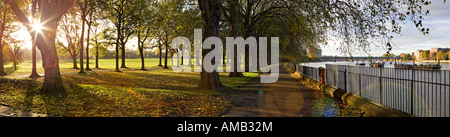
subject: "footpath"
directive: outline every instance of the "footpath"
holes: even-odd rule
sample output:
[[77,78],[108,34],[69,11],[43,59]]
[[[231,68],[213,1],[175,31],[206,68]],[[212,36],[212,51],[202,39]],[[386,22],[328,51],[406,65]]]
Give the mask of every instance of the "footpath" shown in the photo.
[[254,79],[242,87],[232,91],[230,91],[232,103],[232,107],[229,113],[223,117],[312,117],[312,109],[314,97],[313,90],[300,84],[298,79],[293,78],[290,74],[284,67],[280,66],[279,80],[275,83],[271,84],[264,84],[260,83],[260,77]]

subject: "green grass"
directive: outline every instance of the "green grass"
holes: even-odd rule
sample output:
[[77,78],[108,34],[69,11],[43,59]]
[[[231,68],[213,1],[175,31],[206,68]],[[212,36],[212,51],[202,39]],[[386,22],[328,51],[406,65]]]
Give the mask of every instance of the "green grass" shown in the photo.
[[[218,117],[225,113],[232,103],[223,92],[214,92],[196,89],[200,81],[200,74],[197,72],[186,72],[176,73],[171,70],[158,67],[158,59],[147,59],[146,64],[148,71],[140,71],[140,59],[127,59],[127,69],[121,69],[123,72],[114,72],[115,66],[115,59],[103,59],[99,61],[101,69],[94,69],[86,74],[77,74],[79,70],[71,69],[73,63],[69,60],[61,60],[60,66],[63,80],[66,89],[66,93],[50,94],[44,94],[39,92],[43,79],[32,80],[27,78],[0,78],[0,103],[16,108],[26,110],[37,113],[42,113],[51,116],[76,117],[153,117],[157,116],[168,117]],[[220,78],[223,84],[227,86],[226,90],[237,88],[243,85],[259,74],[257,73],[243,73],[247,77],[239,78],[232,78],[228,77],[228,73],[220,73]],[[14,76],[29,75],[31,68],[26,62],[20,65],[19,70],[9,74]],[[37,71],[43,73],[42,68]],[[91,64],[91,68],[96,66]]]
[[[12,63],[10,62],[6,63],[4,67],[5,67],[5,71],[10,77],[14,77],[14,76],[18,77],[22,77],[25,75],[29,75],[31,74],[32,66],[32,61],[30,60],[26,60],[17,66],[19,70],[15,71],[14,72],[14,67]],[[75,69],[73,69],[73,63],[71,59],[61,59],[59,63],[59,65],[61,73],[68,73],[79,72],[79,70]],[[100,69],[115,69],[115,59],[99,59],[99,65]],[[126,59],[126,63],[127,69],[140,69],[141,67],[141,60],[139,59]],[[159,63],[159,59],[155,58],[146,58],[145,60],[145,64],[146,68],[156,67]],[[37,60],[37,71],[40,75],[44,74],[44,70],[42,66],[42,62],[41,60]],[[94,69],[95,67],[95,59],[90,59],[90,63],[89,64],[91,69],[95,70],[99,70],[98,69]],[[168,66],[171,66],[171,59],[168,59]],[[80,67],[80,63],[78,59],[77,66]],[[119,68],[121,65],[121,60],[119,60]],[[162,60],[162,65],[164,65],[164,60]],[[84,59],[84,63],[86,64],[86,62]]]

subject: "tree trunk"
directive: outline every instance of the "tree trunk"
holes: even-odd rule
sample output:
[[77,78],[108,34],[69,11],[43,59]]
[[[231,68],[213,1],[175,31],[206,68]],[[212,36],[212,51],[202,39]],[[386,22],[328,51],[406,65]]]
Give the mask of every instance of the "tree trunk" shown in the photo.
[[37,67],[36,63],[37,65],[36,52],[37,52],[36,49],[36,44],[33,42],[36,40],[33,40],[32,51],[32,73],[29,77],[34,79],[37,78],[41,77],[37,72]]
[[81,9],[82,11],[82,16],[81,14],[82,22],[82,29],[80,40],[80,44],[79,42],[80,46],[80,72],[78,73],[82,74],[85,74],[84,68],[84,64],[83,60],[84,62],[83,56],[84,58],[84,39],[85,25],[86,9],[85,7],[87,6],[85,6]]
[[45,71],[44,82],[43,86],[42,87],[41,92],[47,93],[54,92],[62,92],[64,91],[64,87],[62,81],[61,75],[59,69],[59,61],[57,52],[55,44],[56,36],[57,25],[57,21],[52,21],[43,26],[50,29],[51,27],[50,31],[43,31],[44,35],[38,36],[36,43],[38,47],[42,47],[40,48],[42,59],[42,64]]
[[143,49],[144,51],[143,47],[144,48],[143,44],[145,43],[141,43],[141,40],[140,33],[139,31],[138,38],[138,48],[140,53],[141,61],[141,70],[145,70],[143,71],[147,70],[145,68],[145,66],[144,54]]
[[14,70],[17,71],[17,62],[15,58],[13,62],[14,68]]
[[[3,45],[0,43],[0,72],[0,76],[4,76],[7,75],[4,71],[4,63],[3,54],[3,50],[2,51],[1,49],[3,49]],[[0,41],[1,43],[1,39],[0,37]]]
[[[7,75],[4,71],[4,63],[3,54],[3,50],[0,50],[0,76],[4,76]],[[3,45],[1,43],[1,37],[0,39],[0,49],[3,49]]]
[[[204,26],[203,39],[204,40],[209,37],[213,36],[218,37],[219,31],[219,23],[221,14],[220,10],[222,6],[222,4],[221,0],[198,0],[199,5],[202,12],[202,17],[205,22]],[[205,71],[204,67],[202,67],[202,72],[200,73],[201,77],[199,88],[201,89],[210,90],[214,91],[222,88],[223,86],[221,82],[217,71],[216,73],[215,71],[210,73]],[[212,51],[211,49],[203,49],[202,54],[203,59],[208,53]],[[212,64],[216,64],[215,63],[214,59],[211,60]]]
[[141,70],[146,70],[145,66],[145,62],[144,53],[142,48],[140,48],[141,60]]
[[3,49],[4,45],[2,44],[3,42],[3,35],[5,30],[5,26],[6,12],[8,7],[6,4],[4,7],[2,20],[0,28],[0,76],[4,76],[7,75],[4,71],[4,66]]
[[166,45],[165,50],[166,51],[165,56],[164,69],[168,69],[167,62],[168,64],[168,59],[167,61],[169,52],[168,49],[169,49],[168,42],[168,37],[166,34],[165,47]]
[[122,50],[122,56],[121,56],[122,58],[121,63],[122,61],[121,68],[127,68],[125,64],[126,52],[125,47],[125,43],[122,43],[121,52]]
[[[33,37],[32,42],[32,73],[29,77],[33,79],[35,79],[41,77],[37,72],[37,67],[36,63],[37,65],[36,58],[36,45],[35,41],[36,41]],[[38,1],[34,0],[31,2],[33,3],[32,8],[32,18],[35,18],[36,14],[37,6],[36,4],[37,2]]]
[[[235,1],[231,1],[230,8],[230,15],[231,33],[231,37],[235,37],[235,38],[239,36],[238,25],[239,16],[238,15],[239,1],[237,0]],[[229,75],[229,77],[241,77],[245,76],[242,74],[244,73],[238,72],[238,62],[237,47],[235,44],[234,53],[234,62],[233,60],[234,70]]]
[[117,40],[116,45],[115,51],[116,53],[116,72],[121,72],[119,69],[119,43]]
[[89,22],[88,24],[88,29],[87,36],[87,40],[86,45],[87,43],[86,50],[86,69],[84,70],[91,71],[92,71],[89,66],[89,60],[90,56],[89,53],[90,37],[91,24]]
[[[181,58],[180,56],[181,61],[180,65],[184,65],[183,53],[182,55],[181,53]],[[183,48],[185,47],[183,46],[181,50],[181,51],[178,52],[182,52]],[[178,63],[177,66],[179,66]],[[173,56],[173,55],[172,54],[172,56]],[[189,62],[189,64],[190,64],[190,63]]]
[[73,69],[79,69],[77,65],[77,55],[71,55],[73,62]]
[[[118,35],[116,41],[115,54],[116,52],[116,72],[121,72],[119,69],[119,53],[120,39],[121,35]],[[116,34],[121,34],[121,28],[120,30],[121,26],[120,20],[121,21],[119,18],[119,26],[115,27],[117,28],[117,32],[119,32]]]
[[59,69],[59,63],[58,58],[56,52],[56,48],[54,54],[46,54],[44,55],[45,52],[40,52],[42,53],[43,63],[43,67],[45,71],[44,82],[43,86],[42,87],[41,92],[47,93],[54,92],[60,92],[64,91],[64,87],[62,83],[62,80],[61,75]]
[[98,65],[99,56],[98,49],[99,51],[98,46],[96,43],[97,47],[96,48],[96,64],[95,68],[99,69],[99,63]]
[[158,66],[162,67],[162,44],[159,42],[158,41],[159,45],[159,65]]

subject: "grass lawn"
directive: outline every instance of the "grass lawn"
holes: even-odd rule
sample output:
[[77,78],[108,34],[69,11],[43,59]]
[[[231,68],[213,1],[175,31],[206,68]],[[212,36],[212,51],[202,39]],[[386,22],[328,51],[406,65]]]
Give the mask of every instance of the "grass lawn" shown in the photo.
[[[12,63],[10,62],[5,64],[5,72],[11,77],[17,76],[18,77],[23,77],[31,74],[32,65],[32,61],[30,60],[26,60],[17,66],[19,70],[15,71]],[[73,64],[71,59],[64,59],[60,60],[60,69],[61,73],[72,73],[79,72],[79,70],[75,69],[71,69],[73,68]],[[115,59],[100,59],[99,61],[99,65],[100,69],[115,69]],[[130,69],[140,69],[141,67],[141,63],[140,59],[126,59],[126,66]],[[146,58],[145,60],[145,64],[147,68],[154,67],[158,65],[159,63],[159,59],[155,58]],[[42,62],[41,60],[37,60],[37,72],[42,75],[44,74],[44,70],[42,67]],[[94,70],[95,66],[95,59],[90,59],[90,68]],[[168,64],[170,67],[171,63],[171,59],[168,60]],[[79,61],[78,59],[77,66],[80,67]],[[121,60],[119,60],[119,68],[121,64]],[[164,65],[164,59],[161,64]],[[86,62],[84,59],[84,63],[86,64]]]
[[[8,71],[8,78],[0,78],[0,103],[11,107],[30,111],[36,113],[42,113],[51,116],[76,117],[152,117],[156,116],[171,117],[217,117],[223,115],[231,105],[231,101],[227,97],[226,92],[213,92],[196,89],[200,79],[200,73],[188,72],[176,73],[171,70],[163,69],[156,67],[159,63],[159,59],[146,59],[146,64],[148,71],[140,71],[140,59],[127,59],[127,69],[121,69],[123,72],[114,72],[115,66],[115,59],[100,59],[100,66],[103,69],[94,69],[85,74],[78,74],[76,69],[71,69],[72,65],[71,60],[61,60],[60,65],[63,81],[66,89],[66,93],[50,94],[45,94],[38,92],[44,78],[33,80],[26,78],[22,78],[22,76],[31,74],[31,64],[29,60],[18,66],[20,70],[13,72],[9,71],[11,64],[5,65]],[[239,87],[258,75],[258,73],[243,73],[247,77],[241,78],[229,78],[227,73],[220,73],[221,79],[227,90]],[[90,67],[95,68],[95,63],[91,61]],[[38,73],[42,74],[43,70],[39,66]],[[168,64],[172,64],[169,60]]]

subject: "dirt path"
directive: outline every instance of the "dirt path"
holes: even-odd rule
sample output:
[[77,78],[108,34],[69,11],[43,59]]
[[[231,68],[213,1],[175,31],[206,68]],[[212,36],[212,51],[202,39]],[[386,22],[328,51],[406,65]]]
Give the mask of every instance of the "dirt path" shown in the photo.
[[254,79],[242,87],[236,90],[231,91],[232,107],[229,113],[224,117],[312,117],[312,102],[314,99],[313,90],[305,87],[299,84],[298,80],[290,76],[289,72],[284,69],[284,67],[280,67],[280,72],[279,79],[276,83],[270,84],[261,84],[259,77]]

